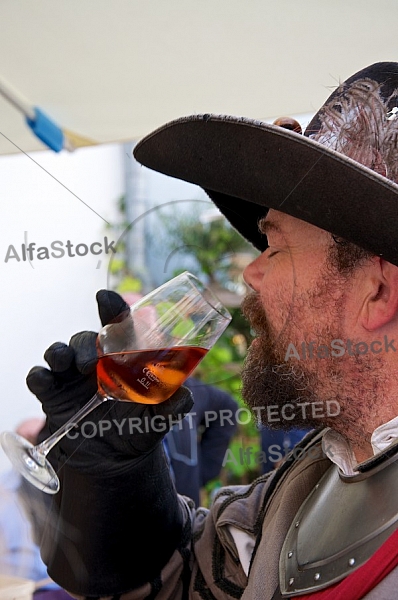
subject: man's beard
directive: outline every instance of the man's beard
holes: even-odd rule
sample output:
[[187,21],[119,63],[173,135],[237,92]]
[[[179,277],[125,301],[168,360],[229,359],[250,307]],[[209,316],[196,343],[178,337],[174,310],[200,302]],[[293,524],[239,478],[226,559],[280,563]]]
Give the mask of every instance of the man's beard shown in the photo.
[[[286,350],[290,341],[285,340],[283,334],[278,335],[273,332],[257,294],[247,295],[242,304],[242,311],[258,335],[248,351],[242,374],[242,395],[245,401],[262,423],[275,429],[307,428],[319,426],[319,421],[315,424],[303,418],[303,409],[298,404],[315,401],[311,376],[301,365],[285,361]],[[282,408],[288,405],[293,405],[294,409],[289,411],[289,417],[294,414],[294,418],[287,420],[281,417]],[[277,407],[277,411],[271,410],[276,418],[269,420],[268,407]]]
[[[300,333],[299,325],[307,308],[319,307],[319,298],[328,298],[325,287],[329,284],[321,284],[314,295],[295,299],[295,306],[286,317],[286,325],[280,332],[274,331],[260,301],[258,293],[249,294],[242,303],[242,310],[258,336],[248,351],[242,374],[242,396],[254,415],[265,425],[274,429],[311,428],[332,427],[359,445],[363,442],[364,431],[363,426],[372,410],[372,402],[365,399],[374,399],[382,387],[382,378],[378,377],[379,356],[345,356],[338,358],[308,358],[304,360],[286,359],[286,353],[289,346]],[[340,297],[329,303],[329,315],[324,305],[322,322],[318,320],[310,336],[318,344],[330,345],[330,341],[342,338],[342,319],[344,303],[344,293]],[[300,348],[300,342],[296,339],[296,348]]]

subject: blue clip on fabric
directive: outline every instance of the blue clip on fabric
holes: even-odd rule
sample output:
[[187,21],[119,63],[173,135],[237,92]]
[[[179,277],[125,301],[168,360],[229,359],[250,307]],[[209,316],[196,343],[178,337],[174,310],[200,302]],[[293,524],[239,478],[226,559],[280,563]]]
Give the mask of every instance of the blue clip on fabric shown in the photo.
[[57,152],[61,151],[64,146],[64,135],[61,129],[48,117],[38,108],[34,106],[35,116],[35,120],[27,118],[26,121],[29,126],[35,135],[51,149]]

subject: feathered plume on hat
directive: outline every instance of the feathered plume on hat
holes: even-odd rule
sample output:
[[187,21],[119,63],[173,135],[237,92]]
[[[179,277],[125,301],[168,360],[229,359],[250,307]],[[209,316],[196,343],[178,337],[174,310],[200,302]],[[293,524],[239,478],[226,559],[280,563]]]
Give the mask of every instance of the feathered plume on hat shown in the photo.
[[398,90],[395,86],[391,88],[391,80],[383,84],[371,78],[371,68],[369,68],[367,77],[359,78],[353,77],[338,87],[319,111],[307,128],[305,134],[310,138],[358,162],[385,177],[397,183],[398,175],[398,153],[397,146],[398,124]]

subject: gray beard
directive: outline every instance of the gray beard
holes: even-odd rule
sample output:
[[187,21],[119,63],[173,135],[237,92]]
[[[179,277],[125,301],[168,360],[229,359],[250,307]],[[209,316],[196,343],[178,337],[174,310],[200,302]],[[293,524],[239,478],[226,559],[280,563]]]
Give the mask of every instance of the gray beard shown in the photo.
[[[318,428],[321,424],[319,419],[313,419],[311,405],[318,401],[312,389],[309,374],[304,371],[302,367],[284,362],[279,362],[267,352],[267,360],[265,360],[264,346],[261,342],[256,348],[250,348],[243,367],[242,376],[242,397],[255,416],[261,423],[274,429],[288,430],[294,428]],[[285,410],[288,406],[288,418],[284,418]]]
[[[337,431],[359,446],[363,445],[365,432],[364,427],[374,410],[375,398],[383,398],[383,377],[379,374],[380,357],[360,356],[313,360],[310,371],[303,362],[295,363],[285,361],[285,353],[291,338],[282,332],[278,335],[272,331],[257,294],[251,294],[246,297],[242,305],[243,313],[258,334],[258,342],[250,347],[242,370],[242,395],[245,402],[251,410],[256,420],[273,429],[311,428],[330,427]],[[339,337],[336,331],[323,331],[323,335],[331,335],[330,340]],[[289,410],[284,413],[287,405]],[[288,414],[288,420],[283,414]]]
[[[242,397],[257,418],[261,423],[274,429],[286,429],[296,428],[319,427],[320,423],[318,419],[314,422],[303,417],[302,403],[310,403],[316,400],[311,383],[311,378],[301,366],[286,362],[277,347],[288,347],[278,335],[278,344],[275,340],[275,335],[271,330],[268,320],[261,305],[257,294],[250,294],[244,300],[242,306],[242,312],[252,325],[260,334],[255,345],[250,347],[243,366],[242,377]],[[294,414],[294,418],[287,420],[282,417],[282,408],[287,405],[291,405],[295,408],[289,410],[289,417]],[[274,413],[279,413],[280,419],[270,422],[268,411],[269,407],[277,407]]]

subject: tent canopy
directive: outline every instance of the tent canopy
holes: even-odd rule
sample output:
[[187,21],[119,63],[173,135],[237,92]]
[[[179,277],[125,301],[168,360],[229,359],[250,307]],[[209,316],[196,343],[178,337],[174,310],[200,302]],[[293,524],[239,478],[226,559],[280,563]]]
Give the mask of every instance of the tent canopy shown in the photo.
[[[241,115],[260,119],[303,113],[312,113],[319,108],[335,85],[364,66],[380,60],[397,60],[396,27],[398,20],[398,4],[393,0],[336,0],[332,3],[315,0],[200,0],[114,0],[2,0],[0,11],[3,26],[0,38],[1,67],[0,76],[62,126],[98,143],[106,143],[138,139],[166,121],[185,115],[207,112]],[[21,114],[4,99],[0,98],[1,129],[0,154],[41,150],[45,147],[28,128]]]

